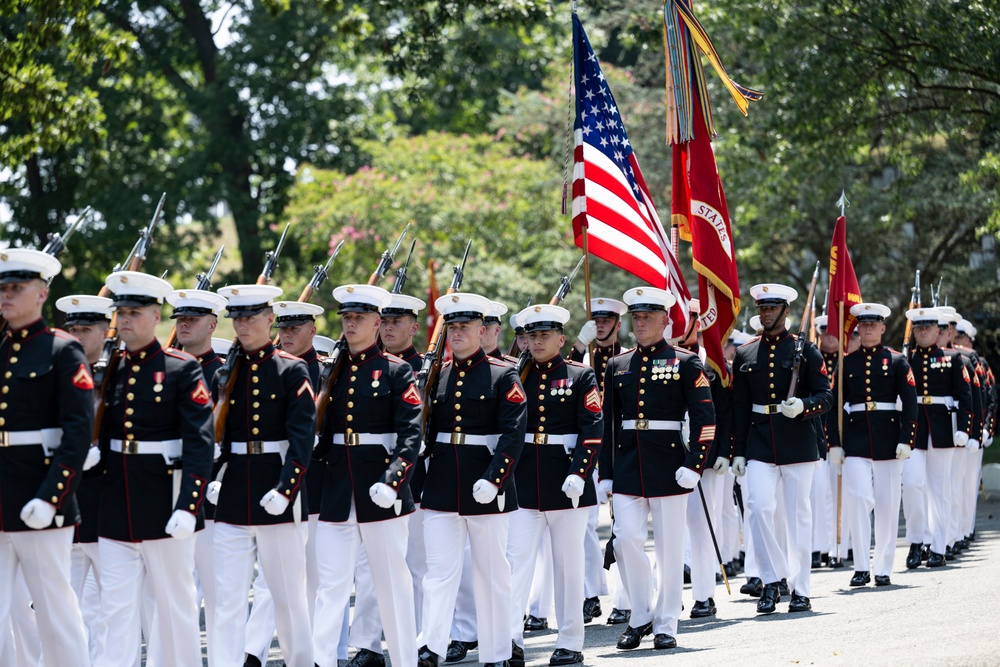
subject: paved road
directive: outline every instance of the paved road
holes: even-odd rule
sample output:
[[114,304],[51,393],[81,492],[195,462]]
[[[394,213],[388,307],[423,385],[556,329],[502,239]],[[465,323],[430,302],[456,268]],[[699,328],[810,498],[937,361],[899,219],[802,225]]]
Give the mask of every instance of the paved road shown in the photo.
[[[976,542],[957,561],[943,568],[906,571],[904,563],[907,545],[899,539],[891,586],[883,588],[849,588],[850,569],[812,571],[813,612],[787,614],[787,597],[774,615],[758,616],[755,610],[756,601],[737,592],[743,578],[734,581],[733,596],[727,596],[722,585],[716,598],[719,613],[712,619],[689,620],[685,614],[679,626],[678,648],[667,651],[653,651],[651,638],[645,638],[639,650],[620,652],[614,647],[622,626],[604,626],[599,618],[586,627],[585,665],[597,667],[636,667],[665,665],[670,659],[686,666],[736,664],[740,667],[787,665],[837,665],[904,664],[915,667],[926,665],[1000,665],[1000,499],[995,497],[979,505]],[[546,631],[526,636],[526,664],[544,667],[555,645],[556,631]],[[281,666],[276,644],[268,667]],[[477,665],[474,651],[460,665]],[[690,589],[685,587],[684,607],[691,608]],[[612,607],[610,598],[601,598],[605,615]],[[601,524],[605,540],[608,536],[605,519]]]

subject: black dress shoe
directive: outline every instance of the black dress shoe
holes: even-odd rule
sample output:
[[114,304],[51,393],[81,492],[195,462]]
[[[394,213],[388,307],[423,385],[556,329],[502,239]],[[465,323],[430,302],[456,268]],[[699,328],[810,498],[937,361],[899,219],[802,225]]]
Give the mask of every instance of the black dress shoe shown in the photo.
[[816,569],[822,567],[822,562],[821,557],[819,551],[812,551],[811,569]]
[[506,660],[504,661],[485,663],[483,663],[484,667],[510,667],[510,662]]
[[524,623],[524,632],[540,631],[548,628],[548,623],[546,618],[537,618],[532,615],[528,615]]
[[853,587],[864,586],[871,582],[870,572],[864,571],[856,571],[848,584]]
[[885,586],[891,585],[891,583],[889,575],[876,575],[874,579],[876,587]]
[[347,663],[347,667],[385,667],[385,658],[383,654],[362,648],[358,650],[354,657]]
[[921,562],[926,562],[929,558],[930,554],[930,550],[928,545],[922,545],[920,554]]
[[676,639],[671,635],[664,633],[657,633],[654,638],[654,649],[658,650],[662,650],[676,648],[677,644]]
[[617,649],[626,650],[634,649],[638,647],[642,638],[652,633],[652,624],[651,622],[636,628],[630,626],[622,633],[617,642]]
[[683,584],[691,584],[691,570],[689,566],[685,564],[683,568]]
[[829,568],[834,569],[840,569],[845,567],[843,561],[835,557],[831,557],[829,561]]
[[714,602],[714,599],[710,597],[705,601],[696,601],[692,609],[690,616],[692,619],[697,618],[702,618],[712,616],[718,612]]
[[967,550],[969,546],[967,541],[964,537],[956,543],[955,548],[958,551],[963,551]]
[[921,559],[921,555],[920,555],[922,544],[911,544],[905,561],[907,569],[914,569],[920,566]]
[[757,613],[771,613],[775,611],[777,602],[779,597],[778,584],[776,583],[764,585],[763,590],[757,605]]
[[927,561],[927,567],[932,568],[944,566],[946,563],[945,556],[931,551],[929,557]]
[[[778,589],[779,595],[783,597],[789,595],[789,589],[786,578],[782,578],[778,584]],[[780,602],[780,596],[779,599]]]
[[524,667],[525,663],[524,652],[523,648],[519,646],[512,640],[511,658],[508,660],[510,667]]
[[763,583],[761,579],[757,577],[751,577],[741,586],[740,591],[743,594],[749,595],[751,597],[760,597],[763,590]]
[[736,567],[732,560],[724,565],[724,569],[727,577],[731,578],[737,576],[737,572]]
[[583,609],[584,623],[589,623],[595,618],[602,616],[603,614],[598,596],[585,599]]
[[244,667],[262,667],[262,664],[259,658],[254,655],[249,654],[245,654]]
[[847,556],[845,560],[850,561],[853,563],[854,559],[853,549],[849,549],[848,552]]
[[439,660],[439,656],[431,650],[425,645],[419,650],[418,657],[418,667],[438,667]]
[[584,657],[582,652],[574,651],[562,648],[557,648],[553,653],[549,661],[549,665],[555,666],[562,665],[566,665],[583,662]]
[[458,662],[464,659],[470,650],[476,649],[479,646],[477,641],[470,642],[460,641],[450,641],[445,660],[446,663]]
[[944,555],[947,560],[951,560],[955,558],[956,554],[951,546],[946,546],[946,550]]
[[811,604],[809,598],[793,592],[791,601],[789,605],[788,612],[802,612],[811,610]]
[[830,556],[828,552],[822,552],[821,555],[821,561],[823,565],[828,565],[830,560]]
[[624,624],[629,623],[631,614],[630,610],[620,610],[616,608],[613,608],[605,624],[613,625],[616,624]]

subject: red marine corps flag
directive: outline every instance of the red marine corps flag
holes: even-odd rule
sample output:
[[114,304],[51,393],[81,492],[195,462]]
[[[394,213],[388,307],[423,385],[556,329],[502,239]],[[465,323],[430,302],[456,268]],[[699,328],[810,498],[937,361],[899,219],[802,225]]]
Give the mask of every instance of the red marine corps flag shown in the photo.
[[[845,351],[851,334],[856,325],[856,318],[849,313],[852,306],[863,302],[859,285],[846,243],[846,218],[842,214],[836,221],[830,252],[830,264],[829,293],[827,311],[830,318],[839,321],[841,345]],[[828,332],[832,334],[838,327],[828,326]]]
[[694,269],[698,274],[698,296],[701,306],[700,320],[707,363],[715,370],[725,386],[729,383],[723,349],[741,309],[738,273],[728,209],[710,138],[715,134],[700,55],[704,53],[720,75],[745,115],[749,101],[759,100],[762,94],[739,86],[729,79],[710,41],[685,0],[666,2],[664,8],[665,46],[667,58],[667,137],[672,146],[672,222],[682,238],[690,242]]
[[572,218],[576,245],[584,249],[584,233],[589,241],[586,251],[636,276],[651,286],[667,290],[675,297],[677,303],[670,309],[671,337],[678,338],[684,335],[687,326],[690,295],[642,174],[615,101],[581,23],[574,11],[572,16],[575,66],[576,104],[574,165],[572,189]]

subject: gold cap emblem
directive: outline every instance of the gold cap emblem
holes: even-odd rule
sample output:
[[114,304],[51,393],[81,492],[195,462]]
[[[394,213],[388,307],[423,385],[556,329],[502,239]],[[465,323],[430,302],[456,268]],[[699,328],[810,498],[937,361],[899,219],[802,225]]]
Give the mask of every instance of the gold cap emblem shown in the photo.
[[534,308],[534,312],[541,312],[541,306],[537,305]]
[[453,303],[458,303],[460,299],[459,298],[458,296],[452,296],[451,300],[452,300]]
[[79,299],[74,298],[72,299],[71,300],[71,304],[74,305],[79,305]]
[[763,288],[763,292],[767,292],[769,291],[769,287],[768,286],[764,286]]
[[347,292],[349,293],[353,293],[355,290],[356,289],[352,286],[348,286],[347,288]]
[[235,296],[239,295],[239,290],[237,289],[233,289],[231,293],[232,293],[233,296]]

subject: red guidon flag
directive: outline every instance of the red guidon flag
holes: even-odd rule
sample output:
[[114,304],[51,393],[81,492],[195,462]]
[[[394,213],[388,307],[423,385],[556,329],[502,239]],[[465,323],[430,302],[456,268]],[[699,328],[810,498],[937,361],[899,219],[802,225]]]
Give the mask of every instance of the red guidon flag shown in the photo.
[[677,301],[670,313],[673,339],[683,336],[687,327],[689,292],[641,172],[616,103],[580,21],[574,12],[573,27],[575,67],[576,104],[572,215],[576,246],[583,247],[583,229],[588,233],[588,252],[636,276],[650,286],[670,291]]
[[828,325],[828,332],[832,334],[839,328],[842,347],[846,351],[851,333],[856,325],[856,319],[849,313],[852,306],[863,302],[859,285],[846,243],[846,218],[842,215],[836,221],[830,252],[830,282],[827,313],[831,321],[838,321],[840,316],[840,304],[843,303],[844,322],[839,322],[839,326]]

